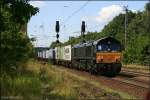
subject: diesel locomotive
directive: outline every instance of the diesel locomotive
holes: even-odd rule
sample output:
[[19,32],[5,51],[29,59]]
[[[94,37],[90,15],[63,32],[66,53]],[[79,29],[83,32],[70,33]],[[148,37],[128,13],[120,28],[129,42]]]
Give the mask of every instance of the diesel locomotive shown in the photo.
[[59,46],[49,50],[51,54],[46,54],[50,56],[45,59],[50,59],[53,63],[54,64],[64,65],[65,66],[82,70],[88,71],[92,73],[105,75],[108,76],[116,76],[121,70],[122,63],[121,65],[122,54],[121,51],[122,51],[122,47],[120,42],[114,38],[110,37],[106,37],[95,41],[88,41],[84,43],[80,43],[75,45],[61,46]]

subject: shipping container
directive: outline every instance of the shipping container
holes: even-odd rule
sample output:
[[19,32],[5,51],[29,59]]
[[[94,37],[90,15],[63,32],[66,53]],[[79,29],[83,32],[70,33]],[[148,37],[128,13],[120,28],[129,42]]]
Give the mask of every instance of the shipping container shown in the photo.
[[69,46],[64,46],[64,53],[63,51],[64,55],[63,58],[64,56],[63,60],[70,61],[71,61],[71,45],[67,45]]
[[58,46],[60,47],[56,47],[56,59],[59,60],[63,60],[64,56],[64,47],[62,46]]

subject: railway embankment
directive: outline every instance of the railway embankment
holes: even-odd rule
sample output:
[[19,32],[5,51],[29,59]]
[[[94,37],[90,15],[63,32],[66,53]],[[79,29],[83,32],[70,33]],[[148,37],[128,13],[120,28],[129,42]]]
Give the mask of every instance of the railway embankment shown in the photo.
[[83,72],[77,72],[73,70],[58,66],[53,66],[50,64],[43,62],[39,62],[35,60],[31,60],[27,63],[22,65],[21,66],[17,76],[13,77],[6,75],[2,75],[1,80],[1,100],[10,99],[33,100],[51,99],[55,100],[56,99],[119,99],[117,100],[124,99],[130,99],[137,98],[126,93],[118,91],[111,89],[110,88],[103,85],[102,86],[100,82],[97,82],[99,81],[88,79],[93,77],[86,78],[84,74],[78,74],[81,73],[85,73]]

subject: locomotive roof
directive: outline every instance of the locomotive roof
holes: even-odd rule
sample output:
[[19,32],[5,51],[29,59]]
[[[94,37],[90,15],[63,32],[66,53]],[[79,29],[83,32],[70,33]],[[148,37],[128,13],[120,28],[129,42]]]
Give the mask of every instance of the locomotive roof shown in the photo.
[[80,43],[73,46],[73,48],[81,47],[85,46],[89,46],[93,44],[94,40],[90,40],[92,41],[87,41],[84,43]]
[[107,39],[108,40],[112,40],[118,42],[119,42],[119,41],[112,37],[104,37],[102,38],[95,41],[94,40],[94,44],[97,44],[99,42]]
[[120,42],[114,38],[110,37],[104,37],[95,41],[94,40],[85,42],[86,43],[80,43],[73,46],[73,48],[76,48],[85,46],[89,46],[93,44],[94,45],[95,45],[101,41],[103,40],[110,39],[114,41]]

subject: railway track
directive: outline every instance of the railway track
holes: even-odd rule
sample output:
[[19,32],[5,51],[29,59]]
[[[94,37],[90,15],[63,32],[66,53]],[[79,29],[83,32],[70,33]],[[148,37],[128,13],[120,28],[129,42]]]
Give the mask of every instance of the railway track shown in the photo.
[[125,69],[123,69],[122,68],[121,73],[126,74],[130,74],[135,76],[139,76],[150,77],[150,73],[146,73],[142,72],[133,71]]
[[132,79],[127,78],[123,77],[118,77],[120,76],[113,78],[115,81],[119,81],[128,85],[132,85],[143,88],[148,89],[150,88],[149,86],[149,82],[148,81],[144,81],[132,78]]
[[[129,94],[134,95],[141,98],[142,97],[144,98],[146,95],[149,89],[149,83],[147,82],[143,82],[136,79],[130,79],[123,77],[118,76],[118,77],[113,78],[109,78],[104,76],[100,76],[92,75],[90,73],[77,70],[71,69],[69,68],[65,68],[65,70],[67,69],[68,72],[74,73],[80,76],[87,77],[93,80],[95,80],[99,82],[103,85],[111,88],[117,90],[125,92]],[[64,67],[63,68],[64,70]]]
[[123,69],[118,76],[113,79],[118,80],[126,83],[129,84],[129,83],[135,85],[147,88],[150,88],[149,84],[150,86],[150,74],[148,73],[139,72],[135,71],[125,70]]

